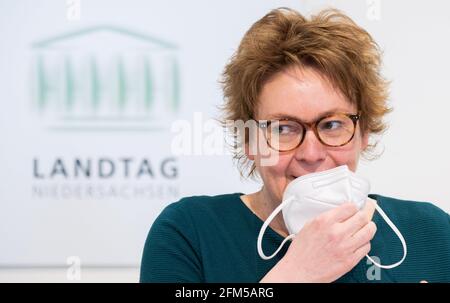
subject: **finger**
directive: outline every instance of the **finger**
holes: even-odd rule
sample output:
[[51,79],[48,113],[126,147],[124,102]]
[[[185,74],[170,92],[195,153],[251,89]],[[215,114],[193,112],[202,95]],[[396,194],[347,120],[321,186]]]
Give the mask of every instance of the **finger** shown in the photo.
[[367,224],[352,236],[349,240],[349,247],[353,249],[356,249],[363,246],[372,240],[376,232],[377,228],[374,222],[371,221]]
[[373,215],[375,208],[375,204],[368,200],[365,205],[363,209],[355,214],[351,217],[346,220],[347,221],[342,222],[340,228],[343,234],[348,234],[348,236],[352,236],[362,228],[369,223]]
[[342,233],[348,237],[352,236],[359,231],[371,221],[367,218],[367,214],[362,211],[359,211],[345,221],[340,223],[338,228]]
[[369,197],[366,201],[364,208],[362,210],[366,215],[369,221],[372,220],[375,210],[376,202],[377,201],[370,198]]
[[350,202],[346,202],[339,206],[322,214],[323,215],[325,220],[327,220],[331,222],[342,222],[346,220],[358,212],[358,208],[357,207],[354,203]]
[[368,255],[371,249],[371,245],[370,242],[369,242],[357,249],[355,251],[352,256],[352,260],[353,266],[355,266],[359,263],[361,259]]

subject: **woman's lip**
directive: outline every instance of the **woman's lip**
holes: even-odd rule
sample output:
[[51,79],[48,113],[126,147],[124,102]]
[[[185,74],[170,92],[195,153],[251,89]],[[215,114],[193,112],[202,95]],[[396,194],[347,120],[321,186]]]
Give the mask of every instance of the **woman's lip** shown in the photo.
[[296,176],[294,175],[289,175],[289,179],[293,179],[292,180],[300,177],[306,175],[310,174],[315,173],[321,172],[332,168],[329,168],[325,169],[318,169],[315,171],[305,172]]

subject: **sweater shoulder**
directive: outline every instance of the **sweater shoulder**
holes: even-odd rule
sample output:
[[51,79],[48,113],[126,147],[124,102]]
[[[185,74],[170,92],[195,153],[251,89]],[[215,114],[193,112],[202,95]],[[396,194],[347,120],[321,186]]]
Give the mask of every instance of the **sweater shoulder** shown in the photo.
[[368,195],[377,200],[377,204],[383,209],[393,221],[396,221],[413,226],[424,226],[441,228],[443,231],[448,232],[450,228],[450,218],[449,214],[431,202],[425,201],[419,201],[402,199],[379,195]]
[[389,209],[396,210],[406,210],[409,212],[419,213],[425,215],[429,215],[433,216],[437,215],[439,216],[443,215],[444,217],[449,215],[446,212],[431,202],[427,201],[421,201],[402,199],[375,194],[369,196],[376,199],[379,205],[381,205]]
[[232,193],[228,194],[224,194],[212,196],[204,195],[200,195],[184,197],[177,201],[173,202],[166,206],[156,220],[166,219],[169,220],[177,221],[185,219],[188,217],[196,222],[204,220],[211,216],[220,215],[220,213],[235,211],[236,203],[232,203],[242,194],[236,193]]

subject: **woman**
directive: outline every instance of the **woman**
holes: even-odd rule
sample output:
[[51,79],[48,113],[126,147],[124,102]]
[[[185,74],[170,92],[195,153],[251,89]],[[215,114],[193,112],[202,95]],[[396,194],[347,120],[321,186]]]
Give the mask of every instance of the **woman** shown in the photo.
[[[168,206],[154,222],[145,245],[141,270],[141,282],[421,282],[450,282],[450,220],[448,214],[431,204],[400,200],[373,194],[369,195],[364,208],[360,210],[352,203],[346,203],[313,217],[276,256],[268,260],[261,258],[257,250],[257,238],[263,223],[281,202],[286,188],[295,178],[345,165],[355,173],[360,157],[368,154],[374,146],[369,144],[369,135],[381,133],[385,128],[381,118],[390,111],[387,105],[387,84],[380,74],[380,54],[376,44],[368,33],[339,11],[325,10],[308,20],[294,10],[277,8],[255,23],[245,35],[238,49],[225,69],[223,82],[224,88],[226,120],[258,121],[258,132],[240,131],[236,138],[245,148],[236,152],[242,174],[248,168],[248,176],[260,176],[263,184],[261,190],[252,194],[235,193],[217,196],[199,196],[185,198]],[[408,255],[400,265],[391,269],[381,269],[366,260],[365,255],[377,256],[382,262],[391,264],[402,258],[404,252],[396,235],[374,209],[377,205],[381,207],[401,232],[408,246]],[[274,252],[289,234],[281,214],[274,218],[264,236],[263,242],[264,252]],[[333,138],[327,132],[340,127],[341,131]],[[276,145],[271,141],[273,136],[277,138]]]

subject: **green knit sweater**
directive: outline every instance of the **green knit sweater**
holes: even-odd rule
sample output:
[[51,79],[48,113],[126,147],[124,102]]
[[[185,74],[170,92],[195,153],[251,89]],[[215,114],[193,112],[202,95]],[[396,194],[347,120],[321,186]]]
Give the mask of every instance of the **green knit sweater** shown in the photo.
[[[240,199],[241,193],[214,196],[197,196],[185,198],[166,207],[152,225],[143,252],[140,281],[145,282],[258,282],[281,258],[286,253],[290,240],[278,255],[270,260],[264,260],[259,257],[256,243],[258,234],[263,222]],[[339,282],[410,282],[417,283],[424,279],[430,282],[450,282],[450,215],[430,203],[400,200],[373,194],[368,196],[376,201],[402,233],[406,241],[408,252],[407,257],[401,265],[393,269],[380,269],[371,264],[364,258],[349,272],[336,281]],[[392,264],[401,259],[403,252],[401,243],[395,234],[376,212],[373,219],[377,226],[377,232],[371,243],[371,255],[379,257],[382,264]],[[284,238],[269,227],[263,239],[263,248],[267,255],[271,254],[281,243]]]

